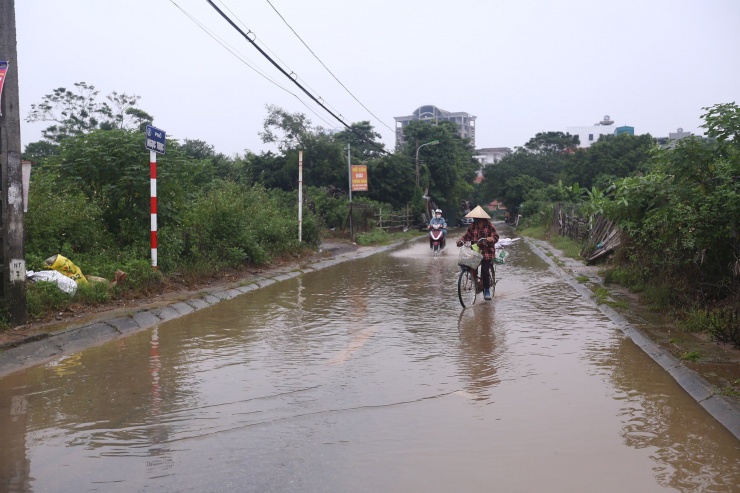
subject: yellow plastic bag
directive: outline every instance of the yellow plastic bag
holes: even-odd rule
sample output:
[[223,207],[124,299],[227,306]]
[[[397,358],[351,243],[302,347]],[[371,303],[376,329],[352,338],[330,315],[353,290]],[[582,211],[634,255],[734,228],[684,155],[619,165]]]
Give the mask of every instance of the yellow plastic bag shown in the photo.
[[82,283],[87,284],[87,280],[80,269],[69,259],[59,254],[57,254],[45,260],[45,267],[58,271],[77,282],[78,284]]

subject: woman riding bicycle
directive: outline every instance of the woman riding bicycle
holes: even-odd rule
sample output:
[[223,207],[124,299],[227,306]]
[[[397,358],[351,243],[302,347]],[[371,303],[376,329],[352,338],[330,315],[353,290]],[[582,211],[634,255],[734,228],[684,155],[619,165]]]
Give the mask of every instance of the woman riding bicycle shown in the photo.
[[[481,206],[478,206],[464,217],[474,219],[473,223],[469,225],[466,232],[457,242],[458,247],[462,246],[464,242],[478,243],[483,257],[481,264],[481,278],[484,290],[484,299],[488,300],[492,299],[490,288],[491,287],[490,270],[491,264],[495,256],[495,243],[499,240],[499,236],[494,226],[490,221],[490,216],[483,210]],[[486,241],[479,242],[482,238]]]

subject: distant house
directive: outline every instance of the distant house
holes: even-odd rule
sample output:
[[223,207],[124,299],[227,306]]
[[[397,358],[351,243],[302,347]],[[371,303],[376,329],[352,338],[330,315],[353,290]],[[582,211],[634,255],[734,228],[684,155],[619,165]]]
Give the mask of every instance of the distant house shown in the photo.
[[492,218],[497,218],[506,217],[507,213],[507,210],[503,203],[497,200],[492,200],[487,206],[488,210],[491,212]]
[[597,141],[601,135],[609,135],[617,133],[617,130],[622,129],[620,132],[629,132],[628,128],[632,128],[631,132],[634,134],[634,128],[630,127],[618,127],[617,129],[613,126],[614,122],[609,115],[605,115],[601,121],[589,126],[567,127],[567,133],[578,136],[580,142],[579,147],[583,148],[587,148]]
[[475,158],[479,161],[482,166],[488,164],[492,164],[499,161],[504,157],[512,152],[511,148],[505,147],[496,147],[494,148],[483,148],[475,150]]
[[693,134],[690,132],[684,131],[683,128],[678,128],[676,132],[669,132],[668,137],[657,137],[656,140],[661,146],[671,145],[671,141],[676,141],[690,136]]
[[498,162],[507,155],[512,153],[511,149],[507,147],[496,147],[494,148],[486,148],[476,149],[474,157],[480,164],[475,181],[475,183],[479,183],[483,181],[483,176],[482,169],[484,166]]

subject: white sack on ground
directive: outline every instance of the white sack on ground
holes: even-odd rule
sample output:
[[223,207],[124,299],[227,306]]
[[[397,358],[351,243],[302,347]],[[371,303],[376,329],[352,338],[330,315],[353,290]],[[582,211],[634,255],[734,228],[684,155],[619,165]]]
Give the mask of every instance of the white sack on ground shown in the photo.
[[31,271],[26,271],[26,277],[34,282],[43,281],[53,282],[63,291],[71,295],[75,294],[77,287],[77,283],[72,279],[55,270],[51,270],[47,271],[41,271],[37,272]]

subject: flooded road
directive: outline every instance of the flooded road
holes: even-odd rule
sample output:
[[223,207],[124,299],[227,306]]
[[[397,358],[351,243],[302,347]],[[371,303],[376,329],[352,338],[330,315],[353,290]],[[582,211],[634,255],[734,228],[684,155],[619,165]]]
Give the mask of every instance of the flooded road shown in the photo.
[[225,492],[481,492],[485,491],[612,492],[740,492],[739,442],[683,391],[672,378],[619,331],[613,323],[556,276],[521,242],[512,246],[493,300],[462,311],[457,298],[455,248],[433,260],[423,241],[393,251],[342,264],[277,283],[132,336],[0,379],[0,491],[15,492]]

